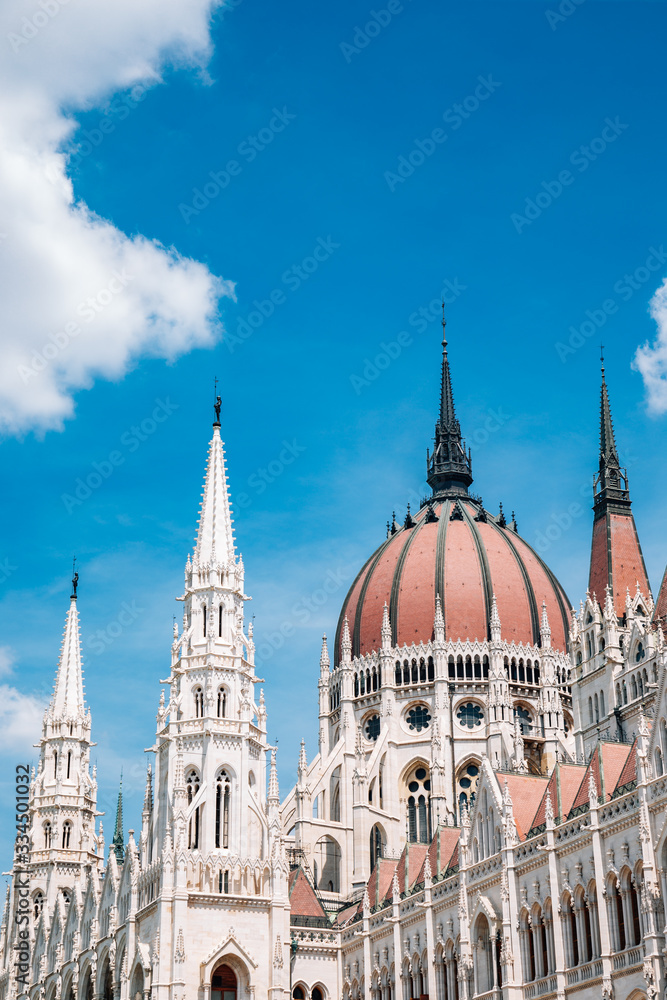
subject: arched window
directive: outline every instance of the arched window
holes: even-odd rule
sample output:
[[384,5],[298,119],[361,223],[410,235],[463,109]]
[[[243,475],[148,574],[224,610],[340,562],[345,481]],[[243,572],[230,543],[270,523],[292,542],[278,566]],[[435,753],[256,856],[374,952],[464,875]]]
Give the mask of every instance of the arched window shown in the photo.
[[63,825],[62,836],[62,849],[69,849],[72,826],[71,822],[65,821]]
[[598,696],[596,692],[594,695],[594,703],[595,721],[599,723],[599,707]]
[[196,686],[193,691],[195,715],[195,718],[203,718],[204,714],[204,701],[203,690],[200,686]]
[[317,871],[316,876],[316,888],[331,892],[340,892],[340,877],[341,851],[337,842],[332,837],[324,836],[315,845],[314,854]]
[[67,757],[67,768],[66,775],[67,779],[70,779],[72,753],[73,752],[69,751]]
[[593,709],[593,704],[592,699],[590,696],[588,700],[589,719],[589,723],[592,724],[594,720]]
[[429,773],[425,766],[418,765],[410,776],[407,783],[410,794],[407,801],[408,825],[408,834],[411,842],[429,843],[430,838],[430,793],[431,785]]
[[207,611],[206,606],[204,603],[202,606],[203,632],[203,636],[207,638]]
[[51,822],[45,822],[43,827],[44,833],[44,846],[47,850],[51,848],[52,844],[52,831]]
[[606,716],[605,708],[605,704],[604,693],[602,690],[600,693],[600,712],[602,717]]
[[524,707],[520,705],[515,705],[514,712],[515,719],[517,719],[519,723],[519,727],[522,735],[527,735],[531,733],[532,723],[531,713]]
[[216,809],[215,832],[215,847],[225,849],[229,847],[229,820],[231,784],[227,772],[223,770],[219,774],[216,780]]
[[411,677],[412,683],[418,683],[419,678],[418,677],[418,672],[417,663],[416,659],[412,659],[411,664]]
[[219,637],[223,636],[222,635],[223,619],[223,607],[221,604],[219,607],[219,612],[218,619],[219,617],[218,626]]
[[636,680],[634,674],[631,678],[631,696],[632,700],[636,699],[638,694]]
[[374,868],[376,863],[383,855],[383,842],[382,829],[377,823],[371,830],[370,839],[370,850],[371,872]]
[[211,981],[211,1000],[236,1000],[238,987],[237,982],[237,978],[233,970],[227,964],[222,964],[215,969]]
[[396,661],[395,666],[395,685],[400,686],[402,682],[402,674],[400,661]]
[[427,674],[425,658],[421,657],[419,663],[419,674],[420,682],[426,682],[427,678]]
[[428,681],[431,682],[434,680],[434,664],[433,657],[429,655],[428,660]]
[[292,995],[293,1000],[305,1000],[305,995],[303,987],[297,985],[293,988]]
[[33,914],[36,922],[38,920],[43,908],[44,901],[44,897],[41,891],[35,893],[33,900]]
[[642,642],[638,642],[635,657],[636,662],[640,662],[645,656],[645,651]]
[[53,760],[54,762],[54,778],[57,777],[58,754],[58,752],[54,750]]
[[224,688],[219,688],[217,700],[217,718],[225,718],[227,714],[227,695]]
[[[200,823],[200,807],[197,807],[190,818],[188,832],[188,849],[198,849],[199,845]],[[198,794],[200,786],[200,780],[196,771],[192,770],[188,774],[186,780],[187,799],[188,807],[192,804]]]

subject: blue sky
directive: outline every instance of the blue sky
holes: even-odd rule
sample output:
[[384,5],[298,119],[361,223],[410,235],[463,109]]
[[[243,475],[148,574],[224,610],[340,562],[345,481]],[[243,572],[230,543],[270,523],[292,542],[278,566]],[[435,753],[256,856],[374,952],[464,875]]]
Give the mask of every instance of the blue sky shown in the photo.
[[[529,1],[434,5],[419,0],[374,6],[348,0],[325,7],[295,0],[288,10],[259,0],[243,0],[212,19],[212,53],[206,69],[163,68],[161,83],[129,93],[107,85],[104,97],[71,104],[80,128],[66,141],[80,152],[68,165],[75,198],[130,238],[142,235],[205,265],[210,274],[235,283],[235,300],[222,296],[218,314],[226,332],[215,345],[164,353],[142,342],[108,379],[91,366],[59,430],[27,422],[3,439],[5,532],[0,592],[6,689],[40,700],[52,686],[67,603],[72,553],[78,556],[85,674],[108,838],[120,768],[126,773],[126,827],[139,824],[146,748],[152,744],[161,677],[168,673],[172,618],[194,532],[210,427],[213,376],[222,381],[223,420],[238,545],[244,559],[272,739],[278,739],[282,793],[293,781],[299,740],[316,751],[318,662],[322,631],[333,636],[340,604],[359,566],[384,537],[385,521],[424,491],[425,454],[436,417],[440,347],[437,302],[445,289],[456,404],[464,432],[473,447],[474,487],[491,511],[515,509],[521,534],[541,551],[575,603],[585,594],[591,529],[590,490],[597,457],[600,338],[604,340],[618,444],[629,473],[635,514],[652,585],[657,590],[667,557],[662,520],[667,477],[662,460],[667,438],[658,381],[649,412],[645,378],[631,366],[638,347],[657,335],[648,304],[667,273],[664,169],[664,4],[587,0],[556,20],[558,5]],[[114,451],[123,459],[83,503],[63,500]],[[22,736],[6,750],[5,791],[17,751],[31,741]],[[0,843],[8,863],[12,826],[7,815],[0,822]],[[134,609],[133,622],[111,639],[124,603]],[[26,385],[27,408],[40,398],[40,375]],[[333,592],[320,607],[310,601],[327,579]],[[286,622],[296,633],[281,645],[275,636]],[[46,318],[38,342],[58,328]],[[648,363],[660,366],[659,347]]]

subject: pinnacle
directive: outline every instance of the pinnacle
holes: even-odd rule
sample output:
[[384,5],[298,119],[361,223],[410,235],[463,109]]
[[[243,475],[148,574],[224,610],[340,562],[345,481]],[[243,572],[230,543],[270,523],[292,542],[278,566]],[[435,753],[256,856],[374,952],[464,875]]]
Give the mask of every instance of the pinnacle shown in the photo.
[[76,597],[74,594],[70,599],[70,606],[67,614],[53,696],[48,711],[52,718],[72,719],[85,714],[79,621]]
[[210,563],[228,564],[234,561],[235,553],[231,511],[226,472],[224,449],[218,425],[214,425],[213,436],[210,443],[206,468],[194,555],[194,562],[202,565]]

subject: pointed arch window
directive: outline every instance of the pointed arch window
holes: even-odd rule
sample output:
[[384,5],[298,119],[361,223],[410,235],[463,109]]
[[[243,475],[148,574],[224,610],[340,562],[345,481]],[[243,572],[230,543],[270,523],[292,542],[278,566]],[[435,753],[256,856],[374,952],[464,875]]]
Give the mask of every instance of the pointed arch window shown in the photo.
[[72,825],[70,821],[66,821],[63,825],[62,838],[62,849],[69,849],[72,829]]
[[67,757],[67,779],[70,779],[71,767],[72,753],[73,752],[69,751]]
[[228,774],[223,770],[219,774],[216,780],[216,807],[215,830],[215,844],[216,848],[228,849],[229,843],[230,780]]
[[204,699],[203,690],[200,686],[196,686],[193,691],[195,714],[195,718],[203,718],[204,714]]
[[58,754],[57,750],[54,750],[53,760],[54,762],[54,778],[57,777],[58,755]]
[[[188,849],[199,849],[200,823],[200,806],[198,806],[191,815],[188,830]],[[199,775],[192,769],[188,774],[186,781],[187,798],[188,806],[192,805],[199,791],[200,785]]]
[[223,607],[221,603],[218,610],[218,631],[219,637],[222,637],[223,619]]
[[41,891],[39,891],[34,895],[33,906],[33,912],[35,921],[38,920],[43,908],[44,897]]
[[227,714],[227,694],[224,688],[219,688],[217,702],[217,718],[226,718]]
[[52,844],[52,831],[51,822],[45,822],[43,827],[44,833],[44,846],[47,850],[51,848]]

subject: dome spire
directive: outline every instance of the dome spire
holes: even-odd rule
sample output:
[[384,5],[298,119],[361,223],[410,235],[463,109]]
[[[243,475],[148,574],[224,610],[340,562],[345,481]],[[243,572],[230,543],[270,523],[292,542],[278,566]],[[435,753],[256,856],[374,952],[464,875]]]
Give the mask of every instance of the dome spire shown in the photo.
[[601,350],[600,433],[599,469],[594,481],[594,520],[589,582],[589,592],[605,595],[607,586],[611,588],[616,613],[619,618],[625,613],[625,591],[639,580],[642,593],[648,598],[650,590],[642,553],[631,508],[630,495],[626,470],[620,466],[605,375],[604,356]]
[[442,494],[467,494],[468,488],[473,481],[470,454],[466,452],[460,429],[460,425],[456,417],[447,348],[446,323],[443,300],[441,385],[439,417],[435,427],[434,449],[432,454],[427,453],[427,480],[435,495]]

